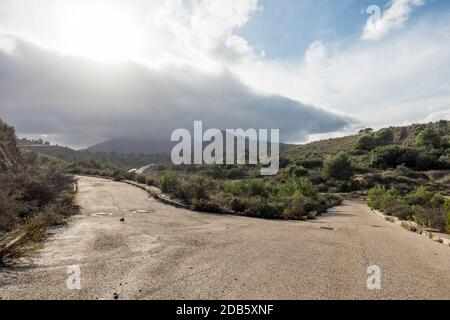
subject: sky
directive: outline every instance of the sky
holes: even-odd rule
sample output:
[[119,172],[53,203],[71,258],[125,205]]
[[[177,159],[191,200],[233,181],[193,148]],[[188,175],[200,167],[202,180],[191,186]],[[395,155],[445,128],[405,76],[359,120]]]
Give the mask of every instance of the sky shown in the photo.
[[139,0],[0,0],[0,118],[16,126],[19,136],[42,138],[51,142],[80,148],[113,138],[132,137],[169,140],[171,131],[177,128],[192,128],[194,120],[203,120],[205,127],[222,128],[279,128],[282,141],[298,143],[353,133],[365,127],[379,128],[387,126],[450,119],[450,1],[441,0]]

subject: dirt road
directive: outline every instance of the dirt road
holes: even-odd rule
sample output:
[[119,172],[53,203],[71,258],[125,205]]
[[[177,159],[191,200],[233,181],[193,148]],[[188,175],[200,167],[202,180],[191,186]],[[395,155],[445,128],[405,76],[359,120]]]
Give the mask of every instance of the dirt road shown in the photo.
[[[417,299],[425,298],[450,299],[450,248],[433,242],[417,234],[405,231],[373,214],[361,203],[348,202],[317,220],[309,222],[271,221],[241,217],[201,214],[171,207],[157,202],[141,190],[126,184],[94,178],[80,177],[78,199],[83,208],[83,214],[76,217],[68,226],[57,231],[49,238],[33,265],[18,267],[10,271],[2,270],[0,274],[0,298],[5,299],[17,298],[50,299],[112,299],[116,296],[121,299],[340,299],[386,298]],[[367,290],[367,269],[371,264],[381,267],[381,290]],[[68,290],[67,285],[67,266],[79,265],[81,273],[81,290]]]

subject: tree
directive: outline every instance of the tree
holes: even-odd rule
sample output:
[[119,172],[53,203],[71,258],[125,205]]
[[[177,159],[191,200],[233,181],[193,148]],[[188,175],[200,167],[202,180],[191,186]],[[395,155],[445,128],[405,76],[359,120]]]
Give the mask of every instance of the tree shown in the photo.
[[399,164],[398,160],[403,153],[403,151],[400,147],[396,146],[388,146],[384,147],[380,147],[374,150],[372,158],[372,164],[373,166],[381,169],[394,168]]
[[288,172],[291,176],[296,177],[302,177],[308,174],[308,170],[302,166],[294,165],[292,165],[288,167]]
[[431,128],[428,127],[418,134],[416,138],[416,142],[417,146],[422,147],[428,148],[437,149],[441,147],[441,138],[437,132]]
[[358,139],[354,146],[354,149],[359,150],[370,151],[374,148],[375,144],[374,142],[373,135],[371,134],[365,134],[358,138]]
[[374,134],[374,140],[377,146],[382,146],[387,145],[393,143],[393,137],[394,139],[393,130],[389,128],[385,128],[380,130]]
[[367,134],[373,132],[373,129],[371,128],[366,128],[361,130],[360,129],[359,134]]
[[332,158],[324,162],[324,175],[328,177],[336,178],[337,179],[344,180],[348,179],[353,176],[354,172],[354,167],[352,162],[349,156],[344,152],[340,152]]

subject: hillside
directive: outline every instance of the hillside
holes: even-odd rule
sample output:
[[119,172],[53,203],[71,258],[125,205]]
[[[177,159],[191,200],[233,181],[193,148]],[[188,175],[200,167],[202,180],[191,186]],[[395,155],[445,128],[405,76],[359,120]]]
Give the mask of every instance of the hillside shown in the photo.
[[23,161],[22,156],[16,143],[16,139],[15,132],[14,128],[10,126],[5,123],[0,119],[0,170],[4,170],[12,168],[17,168]]
[[168,141],[146,140],[126,138],[116,138],[118,139],[113,139],[88,147],[87,150],[91,152],[97,152],[127,154],[169,154],[171,149],[171,143]]
[[[176,142],[157,140],[147,140],[127,138],[119,138],[117,139],[113,139],[88,147],[87,150],[91,152],[97,152],[127,154],[143,154],[147,155],[166,154],[170,154],[173,146],[177,144]],[[285,150],[294,147],[294,145],[280,143],[280,150]],[[209,143],[205,142],[205,146]],[[225,141],[224,143],[224,150],[225,148]]]
[[46,237],[47,228],[65,224],[69,216],[79,213],[79,209],[75,202],[74,185],[75,179],[47,163],[30,162],[26,155],[22,156],[21,150],[18,146],[14,128],[6,124],[0,120],[0,268],[25,252],[31,252],[36,244]]
[[23,152],[26,163],[35,164],[42,164],[60,168],[75,173],[82,173],[86,170],[102,171],[103,170],[113,171],[118,170],[128,170],[134,168],[139,168],[151,164],[166,164],[170,161],[167,155],[122,154],[113,152],[109,153],[99,152],[92,152],[88,150],[74,150],[68,147],[46,144],[31,144],[19,139],[19,147]]
[[[341,151],[359,155],[365,151],[371,151],[377,147],[393,145],[406,148],[417,148],[416,140],[419,133],[428,128],[435,130],[437,134],[441,137],[443,141],[450,141],[450,121],[442,120],[438,122],[426,124],[415,124],[407,126],[385,128],[377,131],[373,131],[369,129],[362,130],[359,134],[347,136],[339,138],[334,138],[317,141],[308,144],[297,146],[286,151],[283,155],[290,159],[294,159],[304,157],[310,155],[316,155],[324,159]],[[371,136],[383,141],[368,150],[363,148],[359,149],[354,146],[359,141]]]
[[290,174],[308,176],[312,179],[322,192],[340,192],[365,191],[378,185],[393,187],[403,192],[408,192],[422,185],[434,190],[439,190],[448,194],[450,177],[450,121],[443,120],[438,122],[425,124],[415,124],[407,126],[386,128],[376,131],[369,129],[362,130],[359,134],[340,138],[330,139],[315,142],[293,148],[282,153],[286,169]]

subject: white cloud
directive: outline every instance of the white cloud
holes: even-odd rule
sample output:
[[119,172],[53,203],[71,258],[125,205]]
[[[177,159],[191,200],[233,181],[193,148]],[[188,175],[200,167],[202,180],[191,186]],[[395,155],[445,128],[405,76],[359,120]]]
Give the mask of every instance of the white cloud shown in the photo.
[[380,8],[376,6],[370,6],[368,9],[368,13],[373,15],[368,19],[363,32],[362,39],[367,40],[378,40],[386,35],[391,30],[401,27],[409,18],[411,12],[414,7],[425,5],[425,0],[391,0],[388,7],[384,13],[382,13]]
[[[9,106],[2,104],[0,111],[8,111],[9,116],[25,126],[28,113],[14,113],[10,106],[28,105],[30,101],[37,101],[41,109],[54,115],[32,123],[43,125],[33,133],[42,133],[45,124],[56,132],[58,120],[68,128],[80,128],[70,123],[70,117],[79,120],[88,136],[78,140],[107,138],[117,129],[119,133],[144,128],[156,107],[166,118],[151,119],[154,129],[171,117],[191,120],[188,115],[208,116],[210,121],[222,124],[239,121],[236,125],[252,125],[242,121],[241,116],[259,120],[263,125],[271,126],[271,118],[275,113],[278,125],[288,129],[289,140],[303,141],[310,134],[320,137],[334,130],[342,132],[347,114],[361,121],[361,125],[375,127],[421,121],[430,117],[447,117],[450,104],[450,36],[449,15],[434,15],[417,21],[382,41],[366,41],[327,43],[319,40],[312,43],[306,53],[298,58],[271,60],[254,52],[248,40],[236,34],[235,30],[246,23],[259,8],[257,0],[90,0],[81,3],[115,7],[126,17],[132,17],[133,24],[143,32],[139,41],[139,54],[135,57],[139,64],[122,63],[107,76],[103,69],[95,73],[99,94],[95,95],[85,87],[81,89],[66,81],[63,75],[72,72],[62,55],[51,53],[55,60],[48,68],[62,67],[62,72],[57,82],[50,81],[49,76],[42,77],[48,87],[32,88],[28,91],[17,82],[21,95],[12,96],[13,91],[7,91]],[[65,21],[63,12],[72,13],[71,6],[77,6],[82,0],[0,0],[0,33],[11,33],[48,48],[55,48],[64,53],[65,46],[59,33]],[[392,0],[380,20],[366,25],[363,39],[378,39],[406,23],[413,8],[424,4],[426,0]],[[112,112],[111,117],[96,117],[97,126],[71,111],[75,108],[92,117],[90,105],[102,105],[106,105],[97,110],[99,114]],[[128,124],[138,112],[147,115],[136,120],[144,122],[132,128],[114,126],[114,122],[125,118]],[[54,86],[58,83],[79,93],[79,97],[55,94]],[[343,116],[339,117],[315,108],[313,114],[305,115],[304,105],[317,106]],[[41,74],[34,64],[20,61],[33,72]],[[120,95],[116,89],[121,83],[126,87],[127,94]],[[55,108],[55,101],[67,109],[69,116]],[[10,43],[0,41],[0,48],[14,50]],[[149,101],[157,101],[161,106],[153,106],[146,111]],[[48,57],[42,50],[32,50],[32,56],[38,53]],[[106,94],[113,90],[117,103]],[[20,53],[31,60],[25,53],[29,49],[22,47]],[[97,68],[84,66],[80,71]],[[122,72],[126,79],[119,82]],[[257,109],[254,104],[260,104],[263,109]],[[131,109],[131,114],[126,114],[127,108]],[[207,110],[213,104],[214,111]],[[279,113],[286,108],[286,114]],[[313,127],[307,126],[309,120]],[[68,130],[72,135],[77,132]]]
[[[245,83],[262,92],[280,94],[289,98],[352,116],[366,126],[376,127],[423,121],[429,114],[450,109],[450,59],[450,28],[448,15],[426,17],[413,26],[402,30],[385,41],[369,42],[323,43],[319,41],[312,44],[304,57],[284,61],[259,59],[252,64],[243,64],[232,68]],[[444,117],[449,113],[443,112],[438,114]]]
[[82,55],[89,58],[99,58],[110,53],[113,58],[119,57],[123,60],[144,60],[153,65],[186,65],[195,67],[204,71],[219,71],[222,67],[222,58],[253,53],[245,40],[233,34],[234,29],[246,23],[254,11],[258,9],[258,0],[135,0],[92,0],[88,1],[72,0],[1,0],[0,5],[0,34],[11,34],[46,47],[56,49],[63,53]]
[[200,72],[190,67],[174,66],[156,70],[135,63],[99,64],[83,58],[66,56],[34,46],[27,42],[18,40],[14,52],[10,54],[0,50],[0,115],[7,121],[16,126],[20,134],[48,135],[50,140],[55,137],[72,145],[88,145],[115,137],[150,138],[169,142],[172,130],[179,128],[191,128],[195,120],[203,120],[205,127],[222,128],[279,128],[283,141],[305,140],[309,134],[327,132],[341,129],[351,123],[349,119],[281,96],[258,94],[251,90],[229,73],[223,72],[216,75]]

